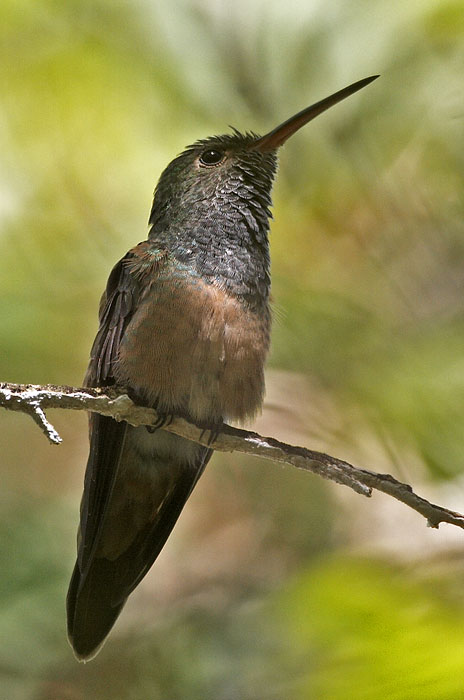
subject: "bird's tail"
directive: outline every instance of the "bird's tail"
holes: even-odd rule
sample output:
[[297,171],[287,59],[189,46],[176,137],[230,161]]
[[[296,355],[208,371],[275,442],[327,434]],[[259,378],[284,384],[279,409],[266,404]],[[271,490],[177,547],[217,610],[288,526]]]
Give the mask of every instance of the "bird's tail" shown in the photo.
[[[68,635],[78,660],[88,660],[95,656],[115,622],[130,594],[149,570],[165,543],[197,481],[212,454],[210,450],[163,431],[150,435],[145,428],[135,428],[112,421],[102,432],[101,426],[94,426],[81,511],[81,538],[78,557],[73,573],[67,597]],[[113,451],[93,443],[103,439],[105,443],[109,434],[112,444],[119,444],[120,452],[114,478],[105,484],[110,493],[106,499],[95,499],[95,492],[99,493],[98,482],[108,466],[105,461],[116,456]],[[126,436],[118,441],[118,429],[127,431]]]

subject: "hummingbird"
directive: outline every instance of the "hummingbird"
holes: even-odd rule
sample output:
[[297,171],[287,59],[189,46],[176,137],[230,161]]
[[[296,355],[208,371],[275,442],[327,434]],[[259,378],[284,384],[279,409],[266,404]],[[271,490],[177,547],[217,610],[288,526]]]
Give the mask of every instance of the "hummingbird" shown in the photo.
[[134,247],[113,267],[99,307],[99,327],[90,355],[85,385],[91,387],[124,386],[136,402],[156,409],[160,418],[157,425],[135,427],[95,413],[90,416],[90,447],[80,511],[77,558],[67,597],[68,637],[78,660],[89,660],[99,651],[128,598],[155,562],[214,450],[157,428],[175,414],[217,433],[224,420],[242,422],[254,417],[262,405],[264,394],[264,365],[270,342],[270,260],[268,239],[272,188],[277,166],[277,151],[301,126],[379,77],[371,75],[298,112],[265,135],[238,131],[197,141],[174,159],[164,170],[155,189],[147,239]]

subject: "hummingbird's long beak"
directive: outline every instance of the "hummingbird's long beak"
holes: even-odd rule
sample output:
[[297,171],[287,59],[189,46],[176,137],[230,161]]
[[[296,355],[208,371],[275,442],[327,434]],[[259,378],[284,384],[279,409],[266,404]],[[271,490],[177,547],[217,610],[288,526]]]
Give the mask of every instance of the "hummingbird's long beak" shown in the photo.
[[324,99],[308,107],[294,115],[265,135],[256,140],[249,149],[265,152],[276,149],[282,145],[287,139],[303,126],[317,116],[331,107],[364,87],[380,76],[374,75],[356,82]]

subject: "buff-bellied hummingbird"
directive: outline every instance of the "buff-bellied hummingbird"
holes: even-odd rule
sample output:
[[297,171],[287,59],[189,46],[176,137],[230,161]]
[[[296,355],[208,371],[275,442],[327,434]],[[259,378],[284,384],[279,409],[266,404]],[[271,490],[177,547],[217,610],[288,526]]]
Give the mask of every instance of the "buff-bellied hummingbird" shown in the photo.
[[[270,267],[268,236],[272,186],[276,170],[278,150],[291,135],[316,116],[375,80],[376,75],[355,83],[305,109],[264,135],[235,132],[198,141],[175,158],[162,173],[154,195],[148,239],[131,249],[113,268],[100,304],[99,329],[93,345],[85,385],[95,387],[115,385],[127,388],[135,401],[155,408],[162,419],[175,414],[217,431],[223,420],[243,421],[252,417],[261,409],[264,392],[264,365],[269,346],[271,319],[269,303]],[[67,601],[69,638],[78,659],[87,660],[96,654],[128,598],[156,560],[212,453],[212,449],[154,427],[135,427],[95,413],[90,420],[90,448],[81,507],[77,560],[70,584]]]

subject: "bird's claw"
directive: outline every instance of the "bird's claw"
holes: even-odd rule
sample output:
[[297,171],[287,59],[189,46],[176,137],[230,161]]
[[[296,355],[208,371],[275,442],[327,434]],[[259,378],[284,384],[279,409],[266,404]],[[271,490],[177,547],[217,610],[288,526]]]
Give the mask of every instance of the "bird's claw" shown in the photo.
[[204,428],[201,433],[199,438],[202,442],[205,433],[209,431],[209,436],[207,442],[208,447],[217,440],[217,438],[221,431],[223,423],[222,419],[220,422],[212,424]]
[[170,425],[175,415],[168,413],[158,412],[158,417],[156,421],[151,425],[146,426],[147,431],[152,434],[157,430]]

